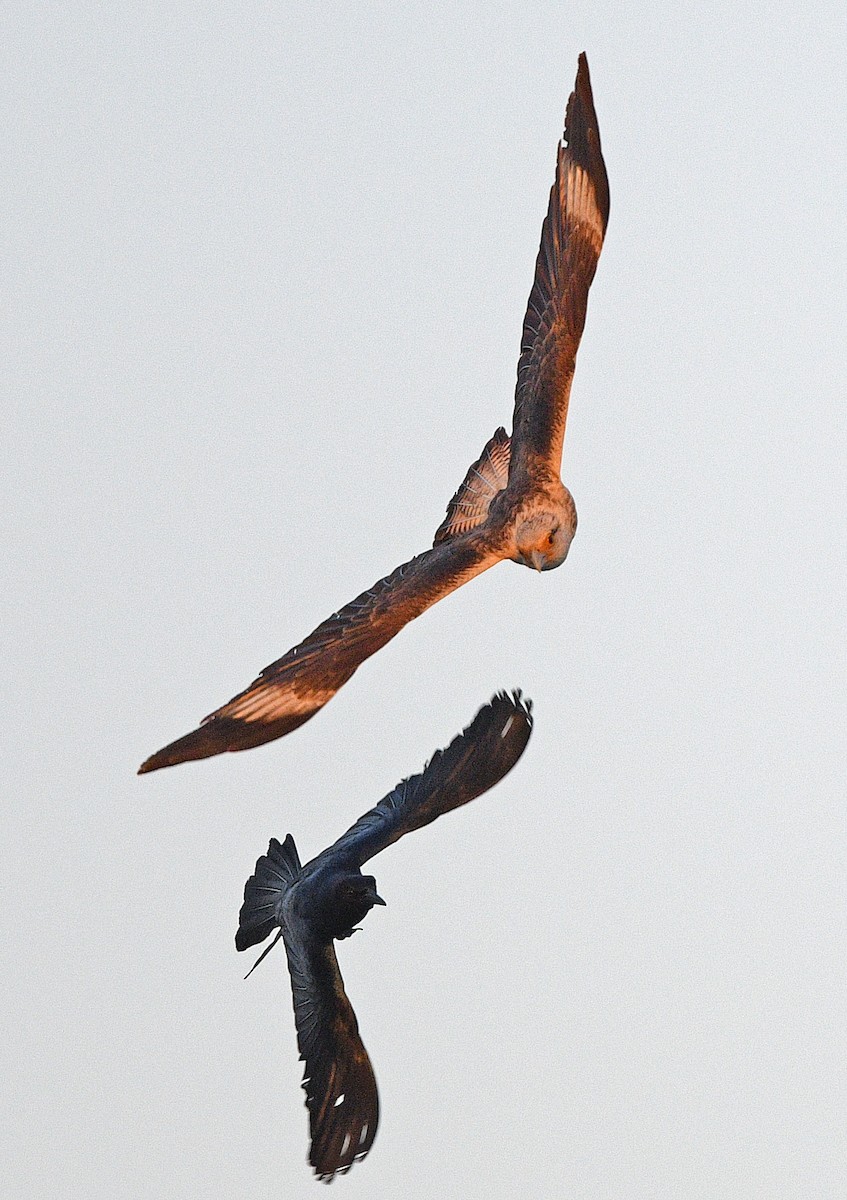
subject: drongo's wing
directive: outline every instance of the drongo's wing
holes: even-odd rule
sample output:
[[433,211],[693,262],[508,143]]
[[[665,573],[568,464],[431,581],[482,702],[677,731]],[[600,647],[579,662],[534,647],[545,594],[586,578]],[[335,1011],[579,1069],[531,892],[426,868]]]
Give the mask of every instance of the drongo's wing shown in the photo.
[[357,1020],[345,992],[332,942],[319,942],[286,926],[284,936],[291,979],[298,1046],[305,1065],[303,1083],[309,1115],[311,1144],[309,1160],[317,1175],[327,1183],[369,1152],[376,1134],[379,1114],[377,1087],[371,1064],[358,1032]]
[[209,757],[227,751],[247,749],[281,737],[310,719],[350,678],[361,663],[392,639],[406,624],[442,598],[501,559],[499,554],[487,544],[484,530],[476,530],[438,545],[403,565],[320,624],[304,641],[266,668],[249,687],[203,720],[200,727],[155,753],[141,765],[140,774],[185,761]]
[[532,728],[531,701],[522,701],[520,691],[511,696],[500,692],[477,714],[472,723],[443,750],[437,751],[422,773],[405,779],[318,858],[326,856],[359,866],[404,835],[433,821],[443,814],[465,804],[484,793],[502,779],[516,763],[526,747]]
[[513,425],[509,484],[526,485],[537,475],[559,475],[570,390],[578,348],[586,319],[588,294],[599,258],[609,214],[609,186],[602,155],[586,57],[580,54],[575,89],[568,101],[563,142],[559,146],[555,178],[543,227],[534,280],[524,323],[518,370]]

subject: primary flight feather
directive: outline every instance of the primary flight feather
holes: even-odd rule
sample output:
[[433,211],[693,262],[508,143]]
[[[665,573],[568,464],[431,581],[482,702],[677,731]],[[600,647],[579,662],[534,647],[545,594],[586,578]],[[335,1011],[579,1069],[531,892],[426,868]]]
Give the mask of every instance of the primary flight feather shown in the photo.
[[250,748],[283,736],[311,718],[348,680],[360,664],[394,637],[407,623],[469,580],[505,558],[543,571],[563,563],[576,528],[575,503],[559,477],[570,389],[592,283],[609,215],[609,193],[587,63],[583,53],[570,99],[523,329],[511,437],[498,428],[451,501],[432,548],[398,568],[318,626],[305,640],[266,668],[250,686],[204,719],[199,727],[146,759],[139,773],[222,753]]
[[290,833],[282,844],[273,838],[246,884],[236,940],[237,950],[245,950],[265,940],[276,929],[280,932],[258,961],[282,938],[287,952],[300,1057],[304,1062],[304,1080],[311,1138],[309,1160],[317,1175],[327,1182],[367,1154],[375,1138],[380,1112],[375,1076],[341,978],[333,942],[350,936],[375,904],[383,904],[373,877],[361,874],[363,864],[403,836],[483,794],[507,774],[523,754],[532,729],[531,706],[516,692],[512,698],[501,692],[477,714],[471,725],[445,749],[435,754],[422,773],[405,779],[333,844],[303,867]]

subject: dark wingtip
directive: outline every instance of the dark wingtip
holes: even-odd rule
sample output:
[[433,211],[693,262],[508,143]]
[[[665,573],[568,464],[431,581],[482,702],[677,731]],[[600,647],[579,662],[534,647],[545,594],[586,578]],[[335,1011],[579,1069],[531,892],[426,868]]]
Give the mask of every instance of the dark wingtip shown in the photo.
[[505,690],[500,691],[495,694],[487,707],[491,709],[504,704],[522,715],[531,728],[533,724],[532,710],[534,701],[523,695],[522,689],[516,688],[509,693]]
[[213,756],[229,749],[232,731],[222,730],[216,722],[201,726],[164,747],[146,759],[137,772],[141,775],[186,761],[191,761]]
[[587,57],[583,51],[578,58],[578,67],[574,89],[569,98],[567,105],[563,140],[574,161],[579,163],[589,174],[593,182],[605,229],[608,222],[610,207],[608,179],[602,153],[598,122],[594,104]]
[[472,791],[479,796],[506,775],[521,757],[531,736],[533,724],[531,699],[524,699],[521,691],[517,689],[510,694],[505,691],[497,692],[488,704],[482,708],[473,721],[454,744],[465,741],[478,747],[487,747],[484,754],[479,754]]
[[578,67],[573,91],[569,97],[566,111],[564,140],[570,147],[572,138],[577,135],[582,127],[592,125],[596,128],[597,122],[587,58],[585,52],[581,52],[578,58]]
[[290,715],[275,721],[267,722],[250,722],[223,716],[214,717],[186,735],[169,744],[148,758],[138,770],[138,774],[143,774],[180,763],[208,758],[226,752],[235,752],[256,747],[285,735],[309,720],[319,709],[308,713]]

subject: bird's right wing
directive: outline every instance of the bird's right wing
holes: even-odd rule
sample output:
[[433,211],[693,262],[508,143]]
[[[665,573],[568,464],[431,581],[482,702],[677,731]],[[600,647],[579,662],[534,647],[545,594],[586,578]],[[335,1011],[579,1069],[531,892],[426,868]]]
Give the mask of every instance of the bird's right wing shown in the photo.
[[469,726],[447,748],[436,753],[422,772],[403,781],[358,821],[322,855],[360,865],[406,834],[431,822],[443,814],[467,803],[490,789],[508,773],[523,753],[532,729],[531,702],[522,700],[520,691],[510,696],[498,693],[487,706],[482,708]]
[[332,942],[318,942],[306,933],[285,926],[284,935],[292,987],[298,1046],[305,1065],[303,1084],[309,1116],[311,1143],[309,1161],[319,1178],[328,1183],[336,1173],[343,1173],[369,1152],[377,1131],[379,1108],[377,1087],[370,1060],[360,1037],[356,1018],[346,994]]
[[209,757],[223,752],[247,749],[283,736],[311,718],[344,685],[361,663],[381,648],[409,622],[446,595],[499,561],[501,556],[487,543],[484,530],[474,530],[433,547],[400,567],[320,624],[307,638],[261,672],[260,676],[246,689],[203,720],[199,727],[146,759],[139,770],[140,774],[182,762]]
[[563,142],[559,145],[555,179],[551,192],[523,328],[514,409],[509,484],[527,485],[538,475],[559,476],[571,384],[586,316],[589,289],[595,273],[609,215],[609,190],[585,54],[580,54],[575,88],[568,101]]

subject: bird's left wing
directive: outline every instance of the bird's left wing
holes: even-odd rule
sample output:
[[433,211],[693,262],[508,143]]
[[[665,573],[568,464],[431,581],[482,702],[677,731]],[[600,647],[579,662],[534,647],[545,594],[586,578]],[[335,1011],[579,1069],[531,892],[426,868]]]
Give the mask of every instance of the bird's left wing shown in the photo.
[[531,702],[522,700],[520,691],[510,696],[501,692],[481,709],[470,725],[444,749],[437,752],[422,772],[403,781],[321,855],[359,866],[404,835],[433,821],[443,814],[467,803],[490,789],[508,773],[523,753],[532,729]]
[[356,1017],[346,994],[332,942],[318,942],[304,931],[283,927],[291,980],[298,1045],[304,1065],[303,1085],[309,1117],[311,1143],[309,1160],[319,1178],[328,1183],[336,1173],[343,1173],[368,1153],[376,1136],[379,1114],[378,1092],[370,1060],[359,1035]]
[[449,593],[499,561],[501,555],[488,544],[484,529],[477,529],[439,544],[398,568],[319,625],[304,641],[266,668],[250,686],[203,720],[199,727],[151,756],[140,766],[139,774],[187,761],[254,747],[287,734],[311,718],[350,678],[361,663],[392,639],[406,624]]
[[567,105],[564,136],[558,150],[556,173],[543,226],[534,279],[524,322],[514,408],[509,484],[531,483],[538,474],[559,475],[570,390],[577,353],[586,317],[588,294],[600,255],[609,214],[609,186],[603,158],[586,57],[581,53],[575,87]]

